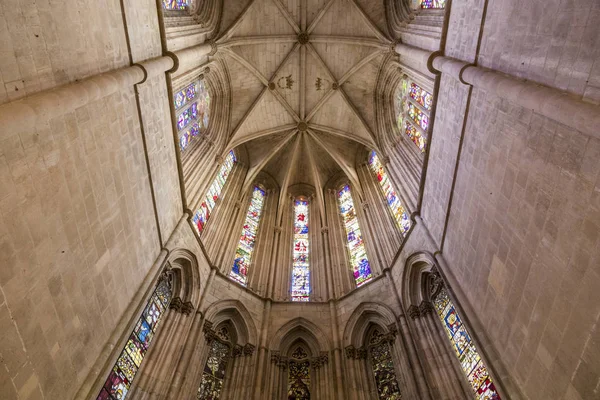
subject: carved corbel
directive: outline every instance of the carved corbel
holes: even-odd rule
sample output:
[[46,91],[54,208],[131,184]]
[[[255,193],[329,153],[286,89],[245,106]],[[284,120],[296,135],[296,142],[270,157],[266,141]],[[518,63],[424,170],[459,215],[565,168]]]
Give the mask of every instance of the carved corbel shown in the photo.
[[420,316],[420,312],[418,307],[414,305],[411,305],[407,310],[410,317],[414,320]]
[[243,348],[243,352],[244,356],[251,356],[253,355],[255,350],[255,346],[251,344],[247,343]]
[[356,349],[354,346],[350,345],[345,348],[345,353],[347,358],[351,359],[355,359],[356,357]]
[[279,363],[281,358],[280,353],[281,352],[275,351],[271,353],[271,363],[277,364]]
[[422,301],[419,307],[420,316],[421,315],[425,316],[433,312],[434,310],[434,308],[431,302],[427,301]]
[[243,354],[243,347],[239,345],[235,345],[233,349],[233,357],[236,358],[241,357]]

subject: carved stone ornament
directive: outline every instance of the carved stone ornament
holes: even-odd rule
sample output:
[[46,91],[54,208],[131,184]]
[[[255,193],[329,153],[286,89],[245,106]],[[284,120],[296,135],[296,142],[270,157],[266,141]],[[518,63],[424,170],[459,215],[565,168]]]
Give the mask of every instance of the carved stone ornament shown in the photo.
[[443,280],[439,274],[439,273],[435,267],[431,270],[429,281],[429,293],[430,299],[435,299],[438,293],[440,292],[444,285]]
[[320,356],[319,357],[321,364],[327,364],[329,360],[327,352],[321,352]]
[[279,367],[283,370],[286,370],[288,366],[288,361],[287,357],[280,357],[280,359],[277,365]]
[[352,359],[356,358],[356,349],[354,346],[350,345],[345,348],[345,353],[347,358]]
[[206,341],[210,343],[211,342],[215,339],[217,338],[216,332],[214,331],[212,322],[208,321],[205,321],[203,328],[203,332],[205,336]]
[[328,234],[329,232],[329,228],[326,226],[321,228],[321,233],[324,234]]
[[251,356],[253,355],[255,350],[255,346],[251,344],[247,343],[244,347],[243,350],[244,356]]
[[367,357],[367,352],[366,348],[362,347],[358,349],[357,349],[355,358],[358,359],[366,359]]
[[169,307],[172,310],[176,310],[174,311],[180,312],[182,307],[183,307],[183,303],[180,297],[174,297],[171,301]]
[[188,301],[183,304],[180,312],[186,316],[190,314],[194,311],[194,307],[192,303]]
[[427,301],[422,301],[419,307],[419,310],[420,314],[424,316],[434,311],[434,308],[431,302]]
[[302,121],[298,123],[297,127],[300,132],[306,132],[308,128],[308,124],[306,122]]
[[408,310],[407,309],[409,315],[413,320],[419,317],[420,316],[420,312],[418,307],[414,305],[411,305]]
[[234,358],[241,357],[243,353],[243,349],[242,346],[236,345],[233,349],[233,354],[232,354]]
[[204,68],[203,73],[205,74],[209,74],[211,70],[210,71],[210,66],[209,68],[208,66]]
[[396,337],[398,333],[398,329],[396,324],[394,323],[390,324],[389,323],[388,328],[389,334],[395,338]]
[[322,365],[321,361],[319,357],[315,357],[310,359],[310,363],[311,367],[315,369],[319,369]]
[[339,89],[339,84],[337,82],[333,82],[331,86],[331,89],[334,90],[334,91]]
[[269,90],[274,91],[276,88],[276,84],[274,82],[270,82],[268,85]]
[[281,355],[280,357],[280,352],[276,351],[275,351],[271,353],[271,363],[278,364],[280,361]]
[[198,77],[199,80],[204,80],[205,77],[204,74],[200,74]]
[[308,43],[309,41],[309,37],[308,33],[304,32],[300,32],[302,33],[298,34],[298,42],[303,45]]

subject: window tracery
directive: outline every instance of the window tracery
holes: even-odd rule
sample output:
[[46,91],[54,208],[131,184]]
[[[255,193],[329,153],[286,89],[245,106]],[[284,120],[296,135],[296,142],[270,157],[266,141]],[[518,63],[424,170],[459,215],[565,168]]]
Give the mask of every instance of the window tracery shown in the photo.
[[210,343],[210,347],[208,357],[203,371],[201,383],[197,393],[197,400],[218,400],[222,392],[223,384],[230,355],[231,348],[229,343],[224,342],[230,338],[227,328],[223,327],[218,332],[216,336]]
[[179,143],[180,151],[183,152],[196,137],[207,130],[210,119],[210,94],[205,81],[202,79],[192,83],[174,94],[174,100],[177,116],[177,129],[179,133]]
[[369,354],[378,394],[379,400],[401,400],[401,395],[400,388],[397,379],[390,344],[391,339],[386,335],[382,334],[379,329],[374,329],[369,339]]
[[168,308],[172,295],[172,287],[170,275],[163,275],[156,288],[149,300],[126,344],[110,373],[96,400],[124,400],[138,371],[149,348],[161,320]]
[[426,9],[441,9],[445,8],[447,0],[422,0],[421,4],[421,8]]
[[294,203],[294,218],[293,263],[292,272],[291,295],[292,301],[309,301],[310,297],[310,275],[309,242],[309,201],[298,197]]
[[446,290],[442,285],[433,301],[434,307],[443,326],[447,337],[450,341],[454,350],[456,356],[461,364],[461,368],[475,394],[475,400],[500,400],[500,397],[491,378],[487,368],[471,338],[469,332],[465,326]]
[[176,11],[187,10],[190,6],[191,0],[162,0],[163,9],[168,10],[172,10]]
[[351,266],[353,270],[353,274],[357,287],[362,285],[372,279],[371,267],[368,259],[355,208],[349,185],[344,185],[338,192],[338,198],[340,210],[346,234],[346,241],[349,253]]
[[266,194],[265,190],[256,185],[253,192],[250,204],[243,227],[239,243],[236,251],[232,270],[229,275],[231,279],[245,286],[247,283],[247,276],[252,257],[264,202],[264,199]]
[[217,175],[211,185],[199,209],[195,213],[192,219],[193,224],[196,228],[198,233],[202,232],[220,195],[222,190],[233,167],[237,160],[232,149],[228,154]]
[[288,400],[310,400],[310,362],[308,359],[308,353],[300,345],[292,354],[291,359],[289,362],[288,389]]
[[411,222],[408,213],[402,204],[388,176],[375,151],[373,150],[370,155],[369,160],[369,165],[376,177],[381,187],[387,202],[388,206],[392,213],[395,221],[403,234],[407,233],[411,226]]
[[395,106],[396,120],[397,126],[400,131],[407,135],[412,142],[423,152],[425,151],[427,140],[425,136],[429,125],[429,119],[433,101],[433,96],[419,85],[405,76],[402,80],[396,92]]

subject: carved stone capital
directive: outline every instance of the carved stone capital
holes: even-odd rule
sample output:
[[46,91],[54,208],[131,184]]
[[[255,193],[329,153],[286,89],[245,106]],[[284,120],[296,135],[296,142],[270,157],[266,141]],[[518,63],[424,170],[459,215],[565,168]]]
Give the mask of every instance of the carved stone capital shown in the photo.
[[183,307],[183,303],[180,297],[174,297],[171,301],[169,307],[172,311],[173,310],[177,312],[180,312],[182,307]]
[[203,332],[205,336],[206,341],[210,343],[211,342],[217,337],[215,330],[213,328],[213,323],[209,321],[205,321],[203,328]]
[[357,349],[355,358],[358,359],[366,359],[367,357],[367,352],[366,348],[362,347],[358,349]]
[[288,366],[288,358],[286,357],[280,357],[279,361],[277,365],[277,366],[283,370],[286,370]]
[[356,358],[356,349],[354,346],[350,345],[350,346],[345,347],[345,354],[347,358],[352,359]]
[[422,301],[419,307],[419,310],[420,314],[424,316],[434,311],[434,308],[431,302],[427,301]]
[[328,364],[329,359],[328,358],[328,352],[321,352],[319,357],[321,364]]
[[420,312],[418,307],[414,305],[411,305],[408,309],[407,311],[410,317],[414,320],[420,316]]
[[394,338],[396,337],[398,333],[398,329],[396,324],[394,323],[390,324],[389,323],[388,328],[389,334]]
[[322,365],[320,357],[310,358],[310,363],[311,367],[315,369],[319,369]]
[[255,346],[251,344],[247,343],[243,348],[243,352],[244,356],[251,356],[253,355],[255,350]]
[[276,351],[271,353],[271,363],[278,364],[280,361],[281,355],[280,357],[280,352],[279,352]]
[[239,345],[235,345],[233,349],[233,354],[232,354],[234,358],[237,358],[242,356],[243,354],[243,347]]

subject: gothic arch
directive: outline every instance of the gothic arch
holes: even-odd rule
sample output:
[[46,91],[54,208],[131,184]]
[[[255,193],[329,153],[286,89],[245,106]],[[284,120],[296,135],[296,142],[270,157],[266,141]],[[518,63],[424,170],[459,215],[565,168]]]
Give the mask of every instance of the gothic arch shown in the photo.
[[281,326],[271,340],[269,347],[272,351],[280,351],[281,354],[287,354],[291,346],[300,339],[306,343],[313,355],[318,355],[322,351],[327,351],[331,348],[329,340],[325,334],[318,326],[302,317],[298,317]]
[[173,282],[172,295],[173,299],[179,298],[183,304],[188,303],[196,306],[199,300],[201,291],[201,284],[200,280],[198,262],[196,257],[193,253],[186,249],[179,248],[172,251],[168,259],[170,269],[173,274]]
[[373,325],[378,325],[387,333],[391,327],[396,328],[396,318],[394,313],[386,304],[375,302],[366,302],[360,304],[353,312],[348,321],[344,330],[343,339],[343,347],[353,346],[357,349],[363,345],[366,335]]
[[429,301],[427,290],[428,276],[435,264],[433,256],[426,252],[417,252],[408,257],[403,273],[401,287],[401,293],[402,303],[407,309],[413,306],[418,306],[424,301]]
[[236,331],[237,339],[237,344],[241,345],[258,343],[257,336],[257,329],[252,317],[244,305],[238,300],[225,300],[212,304],[206,311],[205,316],[205,320],[211,322],[215,327],[226,321],[230,320]]

